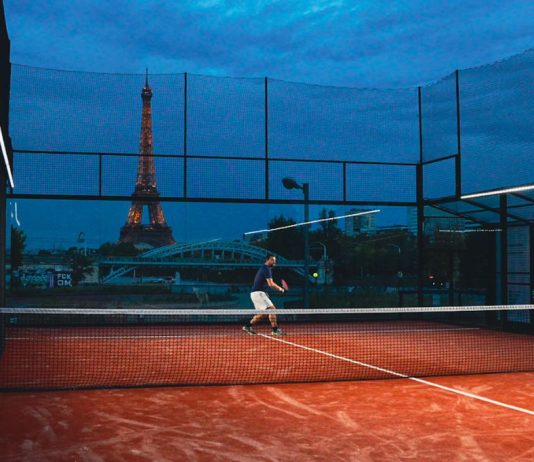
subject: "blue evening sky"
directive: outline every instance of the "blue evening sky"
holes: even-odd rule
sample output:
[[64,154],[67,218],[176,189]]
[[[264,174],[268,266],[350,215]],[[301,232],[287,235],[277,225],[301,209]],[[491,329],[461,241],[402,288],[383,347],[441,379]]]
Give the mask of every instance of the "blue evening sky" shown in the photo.
[[221,1],[109,0],[101,2],[89,0],[4,0],[12,46],[12,62],[41,67],[102,72],[141,73],[147,65],[153,73],[173,73],[186,72],[222,76],[268,77],[279,79],[327,85],[381,87],[413,86],[440,78],[456,69],[482,65],[520,52],[534,45],[534,3],[529,0],[459,0],[453,1],[411,0],[371,0],[349,1],[337,0]]

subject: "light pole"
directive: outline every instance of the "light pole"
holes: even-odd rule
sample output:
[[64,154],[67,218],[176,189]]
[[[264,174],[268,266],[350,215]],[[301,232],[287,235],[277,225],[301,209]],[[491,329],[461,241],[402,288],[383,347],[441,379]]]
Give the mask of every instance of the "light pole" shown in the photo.
[[[403,274],[401,270],[402,261],[400,261],[399,260],[399,268],[397,272],[397,293],[399,292],[400,280],[401,279]],[[392,244],[390,243],[386,245],[389,247],[395,248],[398,251],[399,259],[400,260],[401,252],[401,247],[395,244]]]
[[[314,242],[322,247],[323,251],[322,260],[319,264],[319,274],[322,275],[320,279],[315,281],[321,283],[324,285],[328,284],[327,269],[327,262],[328,258],[327,253],[327,246],[323,243],[318,241]],[[315,278],[315,273],[314,276]]]
[[328,257],[327,256],[327,248],[325,244],[317,241],[316,243],[322,246],[323,250],[323,260],[326,261]]
[[88,255],[87,254],[86,239],[85,234],[83,231],[79,233],[78,239],[78,243],[83,243],[84,245],[84,256]]
[[[304,308],[309,308],[309,255],[309,225],[304,223],[304,297]],[[282,179],[283,186],[287,189],[302,189],[304,196],[304,221],[305,223],[309,222],[309,183],[298,184],[293,178],[286,177]]]

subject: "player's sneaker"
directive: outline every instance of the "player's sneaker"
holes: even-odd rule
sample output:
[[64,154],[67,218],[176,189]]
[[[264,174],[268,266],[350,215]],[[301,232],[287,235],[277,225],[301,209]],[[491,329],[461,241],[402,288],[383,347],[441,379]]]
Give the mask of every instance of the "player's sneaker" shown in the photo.
[[249,334],[250,335],[255,335],[256,333],[252,327],[253,326],[251,326],[246,325],[242,327],[242,330]]
[[272,329],[272,335],[280,336],[284,334],[283,333],[282,330],[278,327]]

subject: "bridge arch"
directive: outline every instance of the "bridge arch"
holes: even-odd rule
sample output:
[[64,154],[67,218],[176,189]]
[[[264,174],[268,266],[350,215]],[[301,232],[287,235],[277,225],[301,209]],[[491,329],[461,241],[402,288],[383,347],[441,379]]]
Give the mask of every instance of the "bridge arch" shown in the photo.
[[256,267],[263,263],[266,255],[270,253],[277,257],[277,266],[289,269],[302,277],[304,276],[303,261],[297,260],[290,260],[267,249],[240,242],[215,240],[203,242],[186,244],[174,244],[152,249],[136,257],[120,258],[112,258],[100,263],[113,266],[113,270],[103,278],[103,283],[108,283],[117,278],[124,275],[138,267],[160,265],[178,265],[182,264],[190,266],[201,266],[205,263],[220,265],[232,265]]

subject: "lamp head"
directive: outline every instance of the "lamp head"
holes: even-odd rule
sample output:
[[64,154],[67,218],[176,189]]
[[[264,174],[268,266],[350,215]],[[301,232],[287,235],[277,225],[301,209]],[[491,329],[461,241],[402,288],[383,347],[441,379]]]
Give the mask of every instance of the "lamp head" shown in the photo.
[[286,189],[303,189],[303,187],[296,182],[293,178],[288,177],[284,177],[282,180],[282,182],[283,184]]

